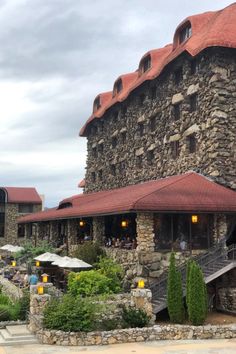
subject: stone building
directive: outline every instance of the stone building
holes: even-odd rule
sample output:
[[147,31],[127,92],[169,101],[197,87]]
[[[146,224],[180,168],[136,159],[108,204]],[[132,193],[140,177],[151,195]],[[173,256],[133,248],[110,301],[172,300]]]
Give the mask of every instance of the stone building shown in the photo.
[[117,77],[111,92],[101,93],[94,100],[93,113],[81,130],[80,135],[87,138],[88,154],[85,181],[81,181],[85,193],[65,199],[55,209],[21,218],[18,222],[28,228],[35,222],[37,227],[33,236],[36,240],[47,236],[50,242],[65,243],[69,254],[81,243],[91,238],[106,246],[106,252],[125,266],[128,279],[138,276],[145,276],[152,280],[159,277],[167,267],[171,250],[175,249],[180,263],[191,254],[206,252],[220,243],[230,245],[236,243],[236,192],[236,95],[236,3],[222,10],[188,17],[177,28],[174,34],[173,43],[162,48],[149,51],[141,58],[137,71]]
[[35,188],[15,187],[0,187],[0,245],[11,244],[16,245],[23,244],[26,239],[24,229],[24,225],[17,225],[17,219],[21,216],[32,213],[37,212],[42,210],[42,201],[40,197]]

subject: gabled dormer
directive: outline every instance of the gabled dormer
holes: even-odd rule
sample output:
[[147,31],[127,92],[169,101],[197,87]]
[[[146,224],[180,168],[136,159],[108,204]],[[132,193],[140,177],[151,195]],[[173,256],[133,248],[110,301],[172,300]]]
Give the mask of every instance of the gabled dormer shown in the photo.
[[95,99],[93,105],[93,113],[95,113],[101,106],[101,102],[100,95],[98,95]]
[[122,91],[123,87],[123,83],[121,78],[119,78],[115,81],[113,89],[113,97],[114,97]]

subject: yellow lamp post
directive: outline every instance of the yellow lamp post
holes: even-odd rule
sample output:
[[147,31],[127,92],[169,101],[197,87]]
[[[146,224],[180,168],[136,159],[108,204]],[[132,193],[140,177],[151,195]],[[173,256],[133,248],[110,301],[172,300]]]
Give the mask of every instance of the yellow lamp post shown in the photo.
[[38,295],[43,295],[44,293],[44,287],[41,283],[39,286],[38,284],[37,291]]
[[42,277],[42,282],[44,283],[48,283],[48,274],[45,273],[41,275]]
[[142,288],[141,289],[145,288],[145,283],[143,279],[140,279],[138,282],[138,288]]
[[35,263],[36,267],[40,267],[40,261],[36,261]]
[[126,228],[128,225],[128,224],[127,220],[122,220],[121,222],[121,226],[122,228]]
[[12,267],[16,267],[16,261],[14,260],[13,259],[11,263]]

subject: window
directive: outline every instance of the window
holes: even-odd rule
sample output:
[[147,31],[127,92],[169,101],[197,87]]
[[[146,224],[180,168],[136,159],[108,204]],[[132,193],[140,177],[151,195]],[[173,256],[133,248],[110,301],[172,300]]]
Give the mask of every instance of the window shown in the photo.
[[92,172],[91,174],[91,178],[92,182],[95,182],[96,180],[96,176],[95,172]]
[[148,56],[143,59],[142,64],[142,73],[143,73],[150,69],[151,67],[151,58],[149,54]]
[[63,209],[67,208],[72,207],[72,203],[70,202],[65,202],[67,203],[63,203],[59,205],[58,209]]
[[152,132],[154,132],[156,128],[156,117],[151,117],[149,123],[151,133]]
[[104,147],[103,143],[102,143],[98,145],[98,151],[101,155],[104,151]]
[[145,94],[141,94],[139,97],[140,104],[142,105],[144,103],[145,99]]
[[179,43],[182,43],[188,39],[192,34],[192,29],[190,24],[189,24],[181,30],[179,34]]
[[123,87],[122,80],[120,79],[115,83],[114,92],[115,90],[114,95],[120,93],[118,92],[122,91]]
[[127,108],[128,107],[124,106],[122,108],[122,115],[125,115],[127,112]]
[[5,203],[5,197],[6,199],[5,194],[4,190],[0,189],[0,203]]
[[190,65],[190,71],[191,75],[193,75],[197,73],[199,69],[199,67],[196,59],[192,59],[194,60],[191,60]]
[[114,111],[114,119],[116,120],[118,118],[119,112],[118,111]]
[[18,207],[18,212],[21,213],[26,213],[24,214],[28,213],[32,213],[33,211],[33,205],[31,204],[19,204]]
[[140,137],[142,137],[144,134],[144,124],[143,123],[139,123],[138,126],[138,132]]
[[97,149],[98,148],[94,147],[92,149],[92,155],[95,159],[97,156]]
[[150,165],[153,161],[154,159],[154,150],[151,150],[147,152],[147,160]]
[[94,102],[93,111],[94,112],[98,110],[101,106],[100,97],[97,97]]
[[111,174],[114,176],[116,176],[116,166],[117,165],[113,164],[111,166]]
[[125,144],[127,135],[126,132],[127,131],[123,131],[121,134],[121,140],[122,144]]
[[197,94],[192,94],[194,95],[191,95],[189,99],[190,103],[190,111],[193,112],[197,110]]
[[189,153],[193,153],[196,152],[196,135],[194,134],[192,134],[187,137],[188,143],[188,145]]
[[115,136],[113,137],[112,138],[112,146],[114,149],[117,145],[117,137]]
[[100,169],[98,172],[98,178],[101,182],[103,175],[103,171]]
[[180,150],[179,147],[179,141],[174,141],[172,142],[171,143],[171,154],[173,159],[176,159],[179,155]]
[[179,120],[181,116],[181,111],[180,107],[181,109],[181,104],[177,104],[173,106],[173,117],[175,121]]
[[178,69],[174,72],[174,76],[175,84],[178,85],[179,85],[183,78],[183,71],[182,67]]
[[20,238],[25,236],[25,226],[23,225],[18,225],[18,237]]
[[155,99],[157,96],[157,88],[158,87],[154,86],[152,87],[151,88],[151,99]]

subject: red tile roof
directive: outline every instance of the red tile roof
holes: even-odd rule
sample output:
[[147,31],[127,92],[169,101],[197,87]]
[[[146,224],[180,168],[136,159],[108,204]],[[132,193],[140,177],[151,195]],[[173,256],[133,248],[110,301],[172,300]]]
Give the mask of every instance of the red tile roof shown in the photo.
[[173,212],[177,211],[182,212],[236,212],[236,192],[217,184],[205,177],[194,172],[189,172],[182,175],[178,175],[117,189],[86,194],[76,195],[63,200],[60,204],[71,202],[73,207],[64,209],[50,210],[32,214],[19,219],[19,223],[29,222],[33,222],[49,220],[112,214],[121,213],[142,211]]
[[[222,10],[213,12],[208,12],[186,18],[177,28],[174,35],[173,44],[168,45],[163,48],[150,51],[144,55],[144,56],[141,60],[148,55],[151,55],[152,67],[140,76],[140,71],[120,76],[123,83],[123,90],[114,97],[112,97],[112,92],[98,95],[102,98],[106,94],[106,100],[101,99],[101,107],[92,114],[80,131],[81,136],[87,136],[87,127],[92,120],[101,118],[108,109],[116,103],[124,101],[133,90],[147,80],[151,80],[157,77],[161,73],[168,63],[184,52],[188,52],[193,57],[206,48],[217,46],[223,47],[236,48],[236,4],[235,2]],[[192,33],[191,37],[187,40],[180,44],[179,43],[179,32],[187,23],[191,23]],[[127,84],[125,81],[125,77],[133,78],[129,80]]]
[[6,191],[7,195],[7,202],[10,203],[29,203],[40,204],[43,202],[42,201],[40,197],[35,188],[19,187],[0,187],[2,189]]

